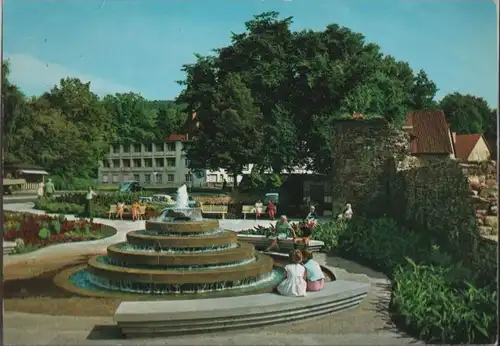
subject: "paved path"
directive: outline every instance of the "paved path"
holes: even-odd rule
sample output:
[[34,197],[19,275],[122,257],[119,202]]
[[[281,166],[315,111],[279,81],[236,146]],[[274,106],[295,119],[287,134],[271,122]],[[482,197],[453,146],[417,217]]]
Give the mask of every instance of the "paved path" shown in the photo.
[[[401,334],[392,326],[386,309],[390,298],[390,282],[384,275],[353,262],[319,253],[316,257],[319,262],[333,270],[338,278],[371,283],[372,291],[357,309],[298,323],[283,324],[239,331],[223,332],[200,335],[189,335],[166,338],[124,340],[120,339],[111,317],[92,317],[52,316],[5,311],[4,316],[4,333],[5,343],[11,345],[102,345],[115,344],[126,345],[334,345],[393,345],[424,344]],[[117,228],[118,232],[115,236],[99,241],[56,245],[27,254],[12,256],[4,256],[4,264],[8,265],[22,261],[67,254],[88,253],[104,250],[107,245],[124,240],[128,231],[144,228],[144,222],[120,221],[96,218],[96,222],[101,222]],[[256,221],[251,220],[225,220],[220,223],[224,228],[237,230],[246,228]],[[13,204],[3,206],[7,210],[11,210],[43,214],[44,212],[31,209],[32,204]],[[75,219],[71,215],[67,219]]]

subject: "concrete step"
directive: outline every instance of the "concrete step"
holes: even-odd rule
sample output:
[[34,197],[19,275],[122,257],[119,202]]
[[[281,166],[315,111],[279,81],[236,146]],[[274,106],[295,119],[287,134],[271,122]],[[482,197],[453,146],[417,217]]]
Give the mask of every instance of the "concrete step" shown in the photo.
[[150,302],[122,302],[116,311],[114,318],[123,334],[128,338],[173,335],[185,333],[197,333],[246,328],[301,320],[350,309],[357,307],[370,291],[370,285],[356,282],[340,280],[326,283],[324,289],[319,292],[308,292],[307,297],[286,297],[276,294],[264,294],[225,298],[194,300]]

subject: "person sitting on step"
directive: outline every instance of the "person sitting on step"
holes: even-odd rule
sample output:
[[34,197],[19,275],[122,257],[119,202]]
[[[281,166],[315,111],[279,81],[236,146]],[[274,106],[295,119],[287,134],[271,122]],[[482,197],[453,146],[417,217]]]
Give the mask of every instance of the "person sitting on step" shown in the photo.
[[325,277],[318,262],[313,259],[313,253],[307,249],[302,250],[303,260],[303,265],[306,270],[307,291],[320,291],[324,286],[324,279]]
[[277,290],[281,295],[288,296],[302,297],[306,295],[307,284],[305,280],[306,276],[306,271],[304,267],[301,263],[303,258],[300,250],[296,250],[291,253],[291,258],[292,264],[285,265],[285,279],[278,285]]

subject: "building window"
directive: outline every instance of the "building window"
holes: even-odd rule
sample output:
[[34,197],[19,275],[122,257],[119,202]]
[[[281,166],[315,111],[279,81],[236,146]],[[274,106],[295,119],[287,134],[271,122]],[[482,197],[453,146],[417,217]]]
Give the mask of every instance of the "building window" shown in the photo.
[[153,144],[148,144],[145,146],[146,152],[152,152],[153,150]]
[[133,166],[139,168],[141,167],[141,159],[133,159]]
[[129,153],[130,151],[130,146],[128,145],[124,145],[123,148],[123,152],[125,153]]
[[112,160],[113,168],[119,168],[120,166],[120,160],[118,159],[114,159]]
[[156,174],[156,183],[161,184],[163,181],[163,177],[161,173],[157,173],[159,174]]
[[144,159],[144,167],[151,168],[152,166],[152,159]]
[[185,162],[185,167],[189,167],[189,161],[186,157]]
[[174,174],[168,174],[167,177],[167,181],[170,182],[174,182]]
[[162,143],[156,143],[155,146],[155,151],[158,152],[163,152],[164,150],[164,144]]
[[176,165],[176,159],[174,158],[167,158],[167,167],[175,167]]
[[108,168],[110,167],[110,163],[109,160],[103,160],[102,163],[102,167],[104,168]]
[[106,175],[103,175],[102,178],[101,182],[104,184],[107,184],[109,181],[109,177],[106,173]]
[[134,174],[133,177],[134,180],[138,182],[140,181],[140,175],[138,174]]
[[175,142],[170,142],[172,143],[167,143],[167,151],[171,152],[174,151],[175,151]]
[[214,183],[218,182],[217,181],[217,175],[215,174],[211,174],[207,175],[207,182]]
[[114,184],[119,182],[119,176],[117,174],[113,174],[115,175],[112,175],[112,183]]
[[151,183],[151,174],[145,174],[144,176],[145,180],[146,185],[147,183]]
[[123,159],[122,162],[123,167],[126,168],[130,168],[130,159]]
[[120,151],[120,146],[118,145],[114,145],[113,148],[113,153],[118,154]]
[[164,167],[164,159],[162,158],[156,158],[155,161],[155,167],[162,168]]
[[141,151],[141,144],[135,144],[134,147],[134,152],[136,153],[140,153]]
[[190,174],[185,174],[185,181],[187,182],[191,182],[192,180],[192,175]]

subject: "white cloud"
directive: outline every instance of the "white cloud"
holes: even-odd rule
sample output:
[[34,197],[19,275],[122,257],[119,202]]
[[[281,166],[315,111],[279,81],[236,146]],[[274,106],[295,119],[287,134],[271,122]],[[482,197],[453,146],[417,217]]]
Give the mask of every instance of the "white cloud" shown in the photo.
[[83,82],[91,82],[91,90],[99,95],[103,95],[112,93],[127,92],[135,91],[132,88],[109,81],[99,77],[83,74],[65,67],[61,65],[42,61],[30,55],[24,54],[6,54],[5,58],[10,61],[10,73],[9,80],[20,87],[21,89],[29,94],[38,94],[51,89],[54,85],[58,85],[62,78],[71,77],[79,78]]

